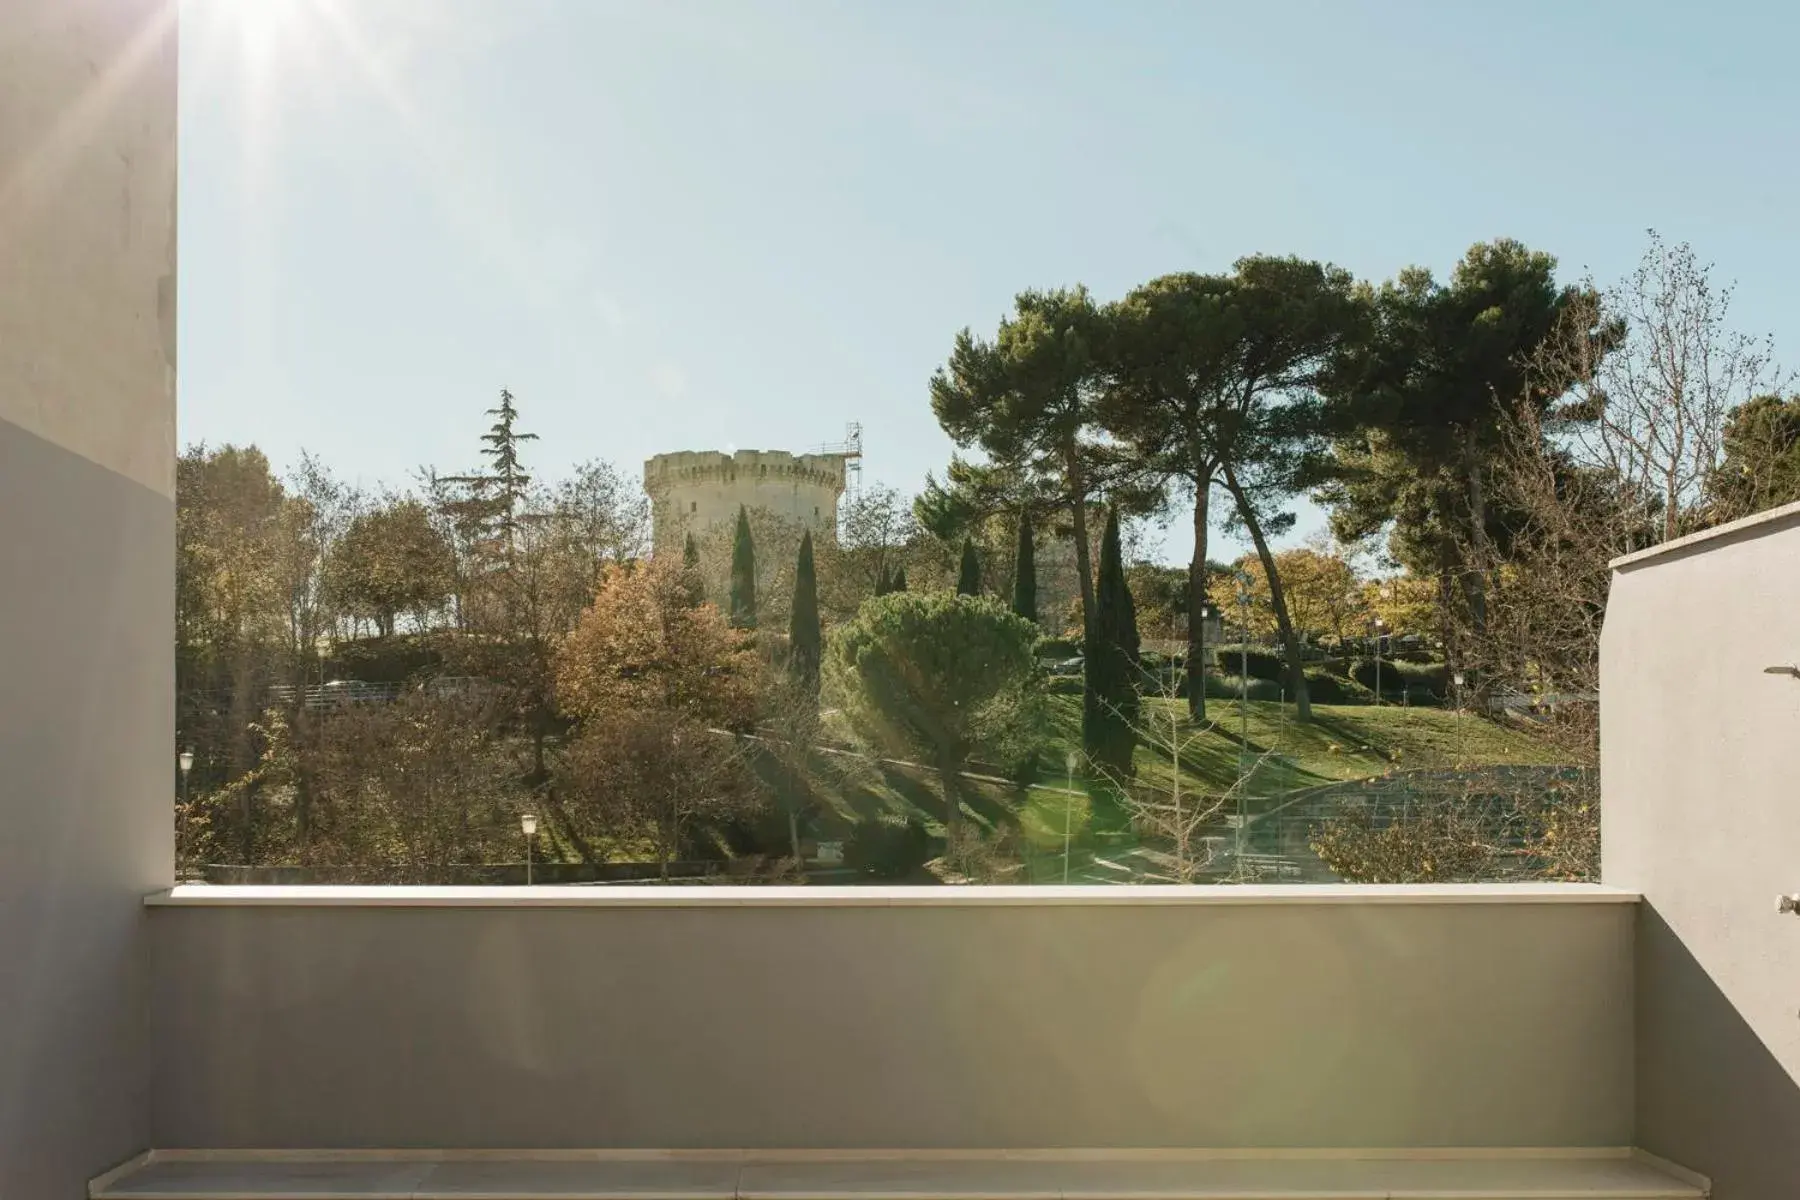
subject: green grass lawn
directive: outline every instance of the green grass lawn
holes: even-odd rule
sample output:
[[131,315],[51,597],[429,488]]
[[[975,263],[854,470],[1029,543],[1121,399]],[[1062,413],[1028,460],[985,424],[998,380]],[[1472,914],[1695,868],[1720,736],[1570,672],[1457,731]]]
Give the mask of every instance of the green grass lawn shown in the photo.
[[[1239,778],[1240,761],[1252,768],[1242,792],[1251,811],[1269,807],[1299,789],[1402,770],[1497,765],[1550,765],[1559,761],[1554,751],[1526,732],[1475,715],[1430,708],[1315,705],[1311,724],[1295,723],[1291,707],[1274,702],[1209,701],[1207,726],[1185,724],[1185,702],[1154,699],[1146,701],[1142,723],[1155,725],[1166,743],[1171,714],[1179,721],[1182,784],[1196,798],[1225,794]],[[1080,697],[1052,696],[1051,719],[1036,778],[1028,787],[992,778],[964,778],[964,815],[975,824],[1014,835],[1029,876],[1040,881],[1058,877],[1066,822],[1070,840],[1087,855],[1136,843],[1129,819],[1107,790],[1078,771],[1070,793],[1062,766],[1069,751],[1080,747]],[[846,837],[856,823],[884,815],[918,817],[939,832],[943,818],[940,784],[934,769],[823,750],[814,756],[798,785],[815,806],[819,837]],[[1140,742],[1134,760],[1137,782],[1166,791],[1175,769],[1166,747]]]
[[[1248,791],[1263,796],[1319,784],[1368,777],[1392,770],[1503,764],[1551,764],[1559,761],[1553,751],[1528,733],[1475,715],[1440,709],[1361,705],[1314,705],[1312,723],[1300,724],[1292,720],[1292,706],[1273,701],[1208,701],[1208,727],[1170,733],[1168,719],[1184,716],[1185,702],[1147,699],[1140,723],[1155,730],[1163,746],[1139,744],[1133,763],[1145,783],[1165,785],[1172,767],[1166,747],[1172,736],[1183,740],[1182,765],[1184,778],[1203,790],[1223,791],[1236,782],[1243,762],[1256,766]],[[1072,696],[1054,696],[1056,756],[1080,744],[1080,699]]]
[[[792,780],[785,771],[765,758],[756,768],[778,793],[797,786],[805,799],[813,803],[819,837],[844,837],[859,822],[886,816],[904,819],[916,817],[935,828],[943,823],[941,784],[934,769],[894,761],[871,760],[857,753],[823,750],[810,756],[808,767],[800,779]],[[993,828],[1005,823],[1013,814],[1022,790],[1009,783],[970,778],[963,781],[963,802],[975,821]]]

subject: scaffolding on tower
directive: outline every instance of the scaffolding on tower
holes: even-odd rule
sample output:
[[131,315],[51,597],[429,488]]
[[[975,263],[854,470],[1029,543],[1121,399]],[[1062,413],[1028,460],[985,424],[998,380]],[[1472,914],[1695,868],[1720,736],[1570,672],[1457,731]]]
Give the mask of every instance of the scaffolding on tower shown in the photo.
[[814,449],[813,453],[841,456],[844,460],[845,474],[845,490],[847,495],[856,495],[860,488],[861,478],[861,462],[863,451],[863,423],[854,421],[846,423],[844,439],[840,442],[825,444]]

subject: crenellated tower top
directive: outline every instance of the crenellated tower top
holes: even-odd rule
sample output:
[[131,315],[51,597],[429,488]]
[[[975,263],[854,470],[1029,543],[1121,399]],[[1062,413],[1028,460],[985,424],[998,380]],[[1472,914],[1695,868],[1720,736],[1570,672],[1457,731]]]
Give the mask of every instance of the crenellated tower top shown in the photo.
[[682,451],[658,455],[644,462],[644,487],[652,502],[654,546],[659,553],[678,546],[686,532],[700,532],[719,522],[735,519],[739,506],[767,511],[822,535],[835,534],[838,499],[845,490],[847,455],[840,453],[809,453],[797,455],[786,451],[738,450],[732,453],[712,451]]

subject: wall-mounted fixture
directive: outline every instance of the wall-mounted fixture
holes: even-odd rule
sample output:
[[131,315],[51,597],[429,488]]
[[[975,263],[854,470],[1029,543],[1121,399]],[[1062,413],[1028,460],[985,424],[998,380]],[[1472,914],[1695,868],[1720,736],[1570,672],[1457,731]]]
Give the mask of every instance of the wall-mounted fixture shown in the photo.
[[1800,893],[1778,896],[1778,914],[1791,914],[1800,915]]

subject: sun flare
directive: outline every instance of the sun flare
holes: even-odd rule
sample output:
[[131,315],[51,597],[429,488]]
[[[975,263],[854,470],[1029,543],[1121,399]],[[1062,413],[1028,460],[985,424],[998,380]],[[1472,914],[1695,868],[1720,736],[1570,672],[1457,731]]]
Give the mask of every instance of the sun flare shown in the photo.
[[316,37],[318,20],[317,4],[313,0],[190,0],[190,7],[204,8],[228,36],[246,69],[258,77],[275,67],[277,58],[285,51],[306,48],[301,45]]

